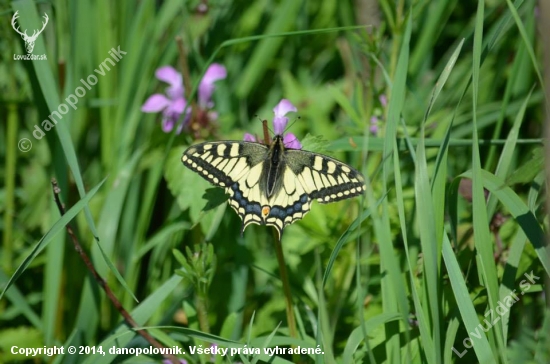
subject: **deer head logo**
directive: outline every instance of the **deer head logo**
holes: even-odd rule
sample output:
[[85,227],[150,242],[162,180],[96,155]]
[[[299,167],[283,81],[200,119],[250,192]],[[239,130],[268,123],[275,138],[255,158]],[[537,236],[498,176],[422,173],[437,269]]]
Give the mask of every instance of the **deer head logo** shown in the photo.
[[21,35],[25,43],[25,47],[28,54],[32,53],[36,40],[39,34],[43,31],[47,24],[49,19],[46,13],[44,14],[45,21],[41,30],[37,31],[33,29],[33,33],[30,37],[26,34],[27,30],[22,33],[16,25],[16,20],[19,16],[18,15],[18,11],[16,11],[12,19],[11,23],[14,30]]

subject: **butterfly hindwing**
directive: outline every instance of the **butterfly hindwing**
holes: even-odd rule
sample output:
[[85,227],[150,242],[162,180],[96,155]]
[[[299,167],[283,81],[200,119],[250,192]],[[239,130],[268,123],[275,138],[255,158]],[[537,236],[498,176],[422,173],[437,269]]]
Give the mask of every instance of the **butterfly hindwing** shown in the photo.
[[350,166],[335,159],[325,155],[299,150],[287,150],[285,154],[287,163],[289,167],[293,171],[311,199],[315,199],[321,203],[329,203],[361,195],[364,191],[364,178],[361,173]]
[[285,149],[281,136],[276,136],[269,147],[259,143],[236,141],[206,142],[189,147],[183,154],[182,163],[213,184],[224,188],[229,197],[229,203],[242,219],[243,223],[242,231],[251,223],[270,225],[276,228],[280,237],[284,227],[304,217],[310,209],[312,199],[316,199],[321,203],[327,203],[360,195],[364,190],[364,180],[362,175],[351,167],[328,156],[300,150]]

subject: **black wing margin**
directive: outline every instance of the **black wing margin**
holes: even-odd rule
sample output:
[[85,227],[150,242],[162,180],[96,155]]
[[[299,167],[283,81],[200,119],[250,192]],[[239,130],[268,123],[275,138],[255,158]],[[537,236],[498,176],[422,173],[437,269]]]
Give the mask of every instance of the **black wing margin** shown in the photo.
[[243,175],[249,171],[251,167],[259,163],[263,160],[268,149],[263,144],[240,141],[221,141],[219,142],[206,142],[197,144],[189,147],[183,154],[182,161],[185,166],[196,172],[209,182],[220,187],[229,187]]
[[311,199],[315,199],[321,203],[329,203],[361,195],[365,189],[365,181],[363,175],[358,171],[352,167],[335,159],[325,155],[299,150],[286,150],[286,160],[287,164],[293,171]]

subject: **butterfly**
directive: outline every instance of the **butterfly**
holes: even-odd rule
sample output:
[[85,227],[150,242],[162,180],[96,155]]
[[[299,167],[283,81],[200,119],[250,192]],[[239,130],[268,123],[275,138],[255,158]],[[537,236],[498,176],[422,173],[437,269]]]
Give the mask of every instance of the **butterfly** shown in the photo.
[[224,188],[229,197],[229,203],[243,221],[241,234],[249,224],[268,225],[276,228],[280,240],[284,227],[304,217],[309,211],[313,199],[324,204],[361,195],[365,189],[364,178],[360,172],[348,165],[326,155],[285,147],[282,135],[275,135],[270,145],[244,141],[227,141],[205,142],[190,146],[183,154],[182,161],[184,165],[214,185]]

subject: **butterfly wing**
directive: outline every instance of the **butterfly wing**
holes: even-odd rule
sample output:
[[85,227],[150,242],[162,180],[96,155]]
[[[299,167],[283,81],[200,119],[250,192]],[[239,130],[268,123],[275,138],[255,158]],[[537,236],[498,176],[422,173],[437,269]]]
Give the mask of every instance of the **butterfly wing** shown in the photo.
[[268,151],[267,147],[258,143],[239,141],[220,141],[218,142],[206,142],[197,144],[189,147],[184,153],[182,157],[182,161],[185,166],[196,172],[208,181],[217,186],[227,188],[240,179],[243,175],[247,175],[251,170],[265,159]]
[[230,205],[242,219],[243,223],[242,232],[250,223],[267,224],[262,217],[262,207],[270,205],[265,190],[265,183],[262,183],[262,176],[269,153],[269,148],[262,144],[258,143],[239,141],[221,141],[201,143],[190,147],[184,152],[182,159],[183,164],[216,186],[223,187],[229,196]]
[[295,221],[301,219],[309,212],[312,200],[316,199],[319,203],[329,203],[357,196],[363,193],[365,188],[364,179],[360,172],[346,164],[327,156],[306,151],[286,149],[284,153],[284,167],[275,190],[270,207],[269,215],[265,217],[266,224],[274,226],[278,231],[280,237],[284,228]]
[[271,147],[256,143],[240,141],[207,142],[192,146],[185,151],[182,160],[183,164],[198,173],[204,178],[215,185],[224,188],[229,195],[229,204],[243,220],[243,231],[250,223],[270,225],[276,228],[280,237],[284,227],[304,217],[310,210],[311,200],[315,199],[321,203],[328,203],[360,195],[364,190],[364,179],[361,173],[346,164],[327,156],[300,150],[285,149],[282,143],[282,138],[276,137]]
[[286,163],[295,175],[311,199],[315,199],[321,203],[329,203],[361,195],[365,189],[365,184],[363,175],[358,171],[352,167],[335,159],[325,155],[299,150],[287,150],[285,155]]

